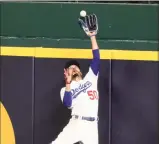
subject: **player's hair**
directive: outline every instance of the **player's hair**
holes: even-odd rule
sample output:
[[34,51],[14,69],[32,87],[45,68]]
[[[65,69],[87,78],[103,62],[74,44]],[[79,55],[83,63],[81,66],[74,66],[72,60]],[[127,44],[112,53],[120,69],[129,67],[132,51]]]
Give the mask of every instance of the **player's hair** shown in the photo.
[[71,60],[67,62],[66,61],[65,68],[66,69],[72,65],[76,65],[80,70],[80,64],[75,60]]

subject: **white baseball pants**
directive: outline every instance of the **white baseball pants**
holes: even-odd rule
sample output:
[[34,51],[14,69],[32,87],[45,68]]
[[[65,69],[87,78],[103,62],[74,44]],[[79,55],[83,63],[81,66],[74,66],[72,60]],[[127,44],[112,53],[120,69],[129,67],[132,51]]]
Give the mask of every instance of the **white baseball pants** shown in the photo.
[[85,144],[98,144],[98,122],[96,121],[91,121],[83,120],[72,118],[71,118],[69,122],[63,130],[58,136],[51,144],[73,144],[79,141],[81,141]]

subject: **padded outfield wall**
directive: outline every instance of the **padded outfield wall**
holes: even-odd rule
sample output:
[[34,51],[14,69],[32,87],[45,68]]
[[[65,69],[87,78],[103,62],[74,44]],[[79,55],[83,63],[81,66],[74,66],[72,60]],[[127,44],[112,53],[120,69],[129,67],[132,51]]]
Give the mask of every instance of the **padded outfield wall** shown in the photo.
[[158,144],[158,86],[159,65],[158,54],[158,17],[157,15],[158,5],[95,4],[62,4],[40,3],[1,3],[1,49],[0,53],[1,75],[0,93],[1,101],[1,144],[15,144],[46,144],[53,140],[67,123],[70,117],[70,111],[63,106],[60,99],[60,89],[63,85],[63,67],[66,61],[71,58],[75,58],[79,60],[84,74],[88,71],[89,62],[92,57],[90,47],[90,42],[78,25],[77,22],[80,10],[84,9],[89,13],[93,12],[97,14],[99,23],[99,33],[97,37],[100,48],[101,60],[101,68],[99,78],[99,91],[100,95],[99,112],[99,144]]

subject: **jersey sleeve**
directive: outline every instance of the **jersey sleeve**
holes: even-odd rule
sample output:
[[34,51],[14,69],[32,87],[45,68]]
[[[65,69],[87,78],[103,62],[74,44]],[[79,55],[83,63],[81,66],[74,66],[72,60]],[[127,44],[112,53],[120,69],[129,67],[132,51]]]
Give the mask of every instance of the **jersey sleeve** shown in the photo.
[[90,67],[92,70],[94,74],[94,75],[98,75],[99,71],[100,63],[100,56],[99,49],[94,49],[96,50],[92,50],[93,58],[91,62]]
[[72,93],[67,91],[65,91],[65,87],[63,87],[60,92],[61,99],[62,103],[68,108],[71,109],[72,107]]
[[92,50],[93,58],[90,65],[88,73],[87,72],[86,77],[91,78],[93,78],[97,79],[99,74],[100,62],[100,56],[99,49],[95,49],[97,50]]
[[61,101],[63,102],[64,95],[65,91],[65,87],[63,87],[60,92]]

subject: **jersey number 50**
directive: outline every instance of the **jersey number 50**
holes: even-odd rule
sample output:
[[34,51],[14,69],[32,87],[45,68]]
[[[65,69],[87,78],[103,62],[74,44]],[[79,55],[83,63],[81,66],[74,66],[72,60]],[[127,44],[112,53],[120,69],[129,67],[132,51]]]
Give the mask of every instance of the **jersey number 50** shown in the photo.
[[87,92],[87,93],[90,99],[92,100],[99,99],[97,92],[98,91],[92,90],[88,91]]

